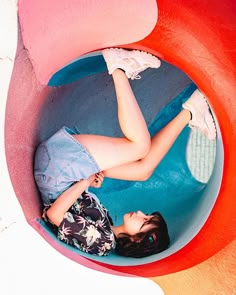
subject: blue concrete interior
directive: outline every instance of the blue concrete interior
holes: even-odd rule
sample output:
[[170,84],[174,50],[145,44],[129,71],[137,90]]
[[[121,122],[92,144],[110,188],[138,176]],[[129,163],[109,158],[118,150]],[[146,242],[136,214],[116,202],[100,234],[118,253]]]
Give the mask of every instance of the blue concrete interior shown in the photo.
[[[145,182],[135,182],[106,179],[101,189],[91,189],[109,210],[115,224],[121,223],[124,213],[139,210],[149,213],[156,211],[160,211],[167,221],[171,242],[170,248],[161,253],[144,258],[138,259],[121,257],[114,254],[106,257],[98,257],[87,254],[64,244],[63,245],[73,251],[93,260],[115,265],[137,265],[159,260],[174,253],[192,240],[205,223],[214,205],[218,192],[221,180],[223,163],[223,150],[219,134],[218,138],[215,167],[208,183],[204,184],[196,180],[192,175],[186,161],[186,151],[190,129],[186,127],[164,159],[157,168],[151,178]],[[54,75],[48,83],[52,88],[51,95],[46,98],[39,123],[40,133],[40,141],[49,137],[63,125],[70,127],[75,126],[83,133],[92,133],[117,136],[121,134],[116,115],[116,101],[112,78],[108,75],[104,61],[99,52],[79,59],[66,66]],[[182,71],[163,61],[161,67],[157,70],[149,69],[142,73],[142,80],[129,81],[136,96],[152,135],[158,131],[180,111],[182,104],[197,87]],[[38,220],[49,234],[53,235],[42,220]]]

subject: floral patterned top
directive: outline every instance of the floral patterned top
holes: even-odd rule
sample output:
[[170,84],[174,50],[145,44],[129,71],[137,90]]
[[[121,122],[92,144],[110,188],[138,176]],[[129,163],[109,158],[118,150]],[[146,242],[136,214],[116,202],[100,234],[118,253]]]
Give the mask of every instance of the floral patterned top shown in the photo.
[[112,221],[107,210],[92,193],[86,191],[82,194],[67,212],[66,212],[62,221],[58,227],[50,222],[46,214],[51,205],[44,207],[43,218],[48,225],[53,229],[56,234],[58,239],[80,250],[94,255],[105,256],[111,253],[114,249],[116,245],[115,236],[111,228]]

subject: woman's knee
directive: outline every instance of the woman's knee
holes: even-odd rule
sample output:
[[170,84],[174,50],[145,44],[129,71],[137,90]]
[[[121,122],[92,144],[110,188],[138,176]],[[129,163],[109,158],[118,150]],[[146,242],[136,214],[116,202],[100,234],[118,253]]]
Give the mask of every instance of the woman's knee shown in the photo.
[[137,162],[138,166],[136,167],[137,181],[145,181],[149,179],[152,175],[153,173],[153,169],[148,165],[147,164],[145,160],[145,159],[146,158],[142,159]]
[[150,150],[151,146],[151,140],[152,139],[148,138],[141,141],[141,142],[137,144],[139,153],[139,158],[142,159],[146,157]]
[[140,178],[141,178],[140,181],[147,181],[152,175],[153,171],[149,170],[143,170],[143,171]]

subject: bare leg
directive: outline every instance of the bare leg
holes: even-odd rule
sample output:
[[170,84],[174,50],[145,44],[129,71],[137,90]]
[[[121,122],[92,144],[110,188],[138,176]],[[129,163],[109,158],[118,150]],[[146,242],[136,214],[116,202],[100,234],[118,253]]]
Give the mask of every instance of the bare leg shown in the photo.
[[146,154],[146,147],[147,143],[150,143],[150,135],[145,121],[132,90],[128,80],[124,72],[120,70],[115,70],[112,74],[116,92],[118,107],[118,117],[120,126],[122,131],[127,139],[132,142],[137,144],[142,147],[142,142],[144,142],[144,148]]
[[81,134],[73,136],[88,149],[98,164],[101,170],[105,170],[117,166],[130,162],[135,161],[145,156],[149,151],[151,142],[149,133],[141,111],[138,105],[128,80],[124,72],[117,68],[112,74],[117,97],[119,123],[122,131],[125,137],[123,138],[115,138],[103,136],[87,134]]
[[181,132],[184,128],[189,122],[191,118],[190,112],[187,110],[182,110],[179,114],[162,129],[152,138],[150,151],[143,159],[124,165],[108,170],[104,171],[104,176],[106,177],[137,181],[138,180],[145,180],[149,178],[155,169],[166,154],[172,146],[175,141]]

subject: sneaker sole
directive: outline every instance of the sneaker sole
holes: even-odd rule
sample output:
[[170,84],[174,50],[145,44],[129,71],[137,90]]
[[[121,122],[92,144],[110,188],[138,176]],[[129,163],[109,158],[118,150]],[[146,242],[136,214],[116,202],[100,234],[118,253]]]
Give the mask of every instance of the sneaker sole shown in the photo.
[[210,140],[214,140],[216,137],[216,127],[212,112],[210,107],[207,101],[205,100],[208,106],[208,111],[209,111],[204,117],[205,124],[207,128],[205,133],[206,137]]

